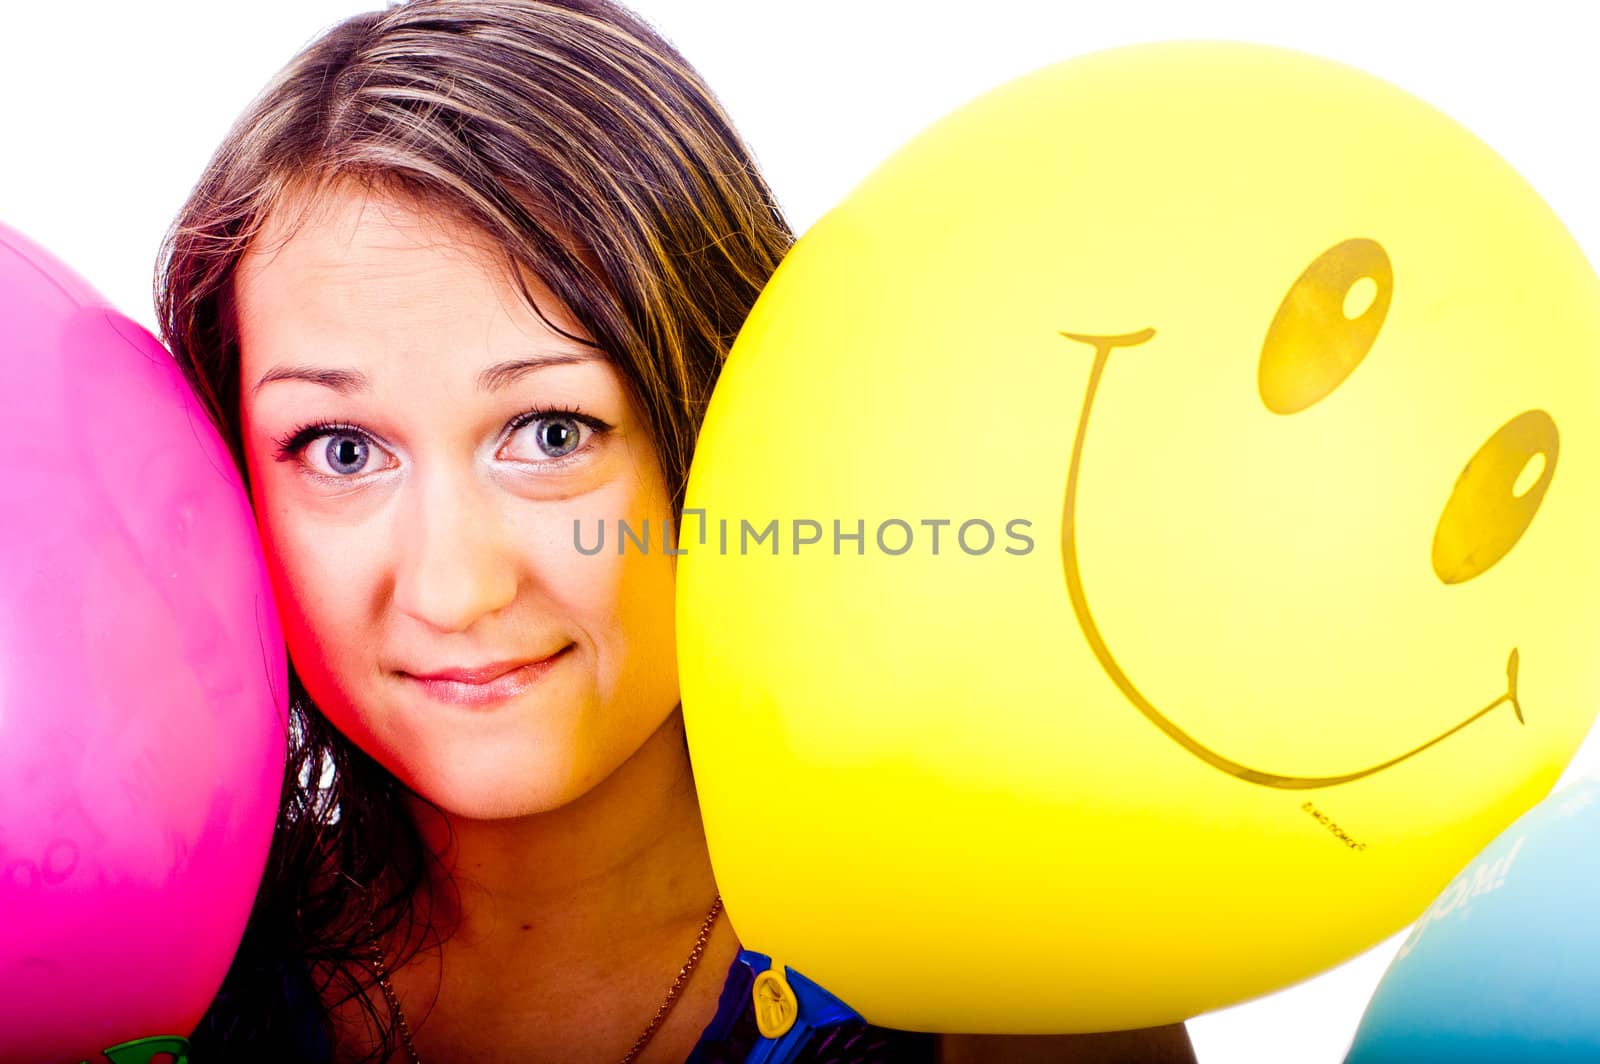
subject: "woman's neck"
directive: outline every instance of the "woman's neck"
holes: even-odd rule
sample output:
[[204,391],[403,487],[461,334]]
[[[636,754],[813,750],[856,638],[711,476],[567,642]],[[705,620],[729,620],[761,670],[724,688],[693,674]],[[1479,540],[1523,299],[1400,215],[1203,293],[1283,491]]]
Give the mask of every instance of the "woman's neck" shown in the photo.
[[[675,711],[633,756],[601,784],[562,808],[511,821],[463,821],[416,802],[418,824],[445,872],[417,906],[416,939],[407,944],[384,943],[387,956],[409,958],[391,974],[423,1060],[482,1061],[513,1059],[603,1062],[619,1059],[655,1013],[691,951],[716,893],[684,740],[681,713]],[[639,1060],[639,1064],[683,1061],[716,1010],[723,979],[740,947],[726,915],[715,923],[693,976]],[[335,1012],[336,1025],[353,1050],[364,1049],[364,1022],[353,1003]],[[423,934],[430,921],[439,938]]]
[[454,818],[416,800],[412,806],[425,842],[440,858],[431,893],[431,920],[459,949],[545,958],[548,963],[581,963],[585,957],[633,955],[665,938],[678,938],[685,923],[698,926],[714,896],[715,887],[684,736],[681,710],[675,710],[640,748],[609,777],[577,799],[551,811],[514,819],[487,821]]

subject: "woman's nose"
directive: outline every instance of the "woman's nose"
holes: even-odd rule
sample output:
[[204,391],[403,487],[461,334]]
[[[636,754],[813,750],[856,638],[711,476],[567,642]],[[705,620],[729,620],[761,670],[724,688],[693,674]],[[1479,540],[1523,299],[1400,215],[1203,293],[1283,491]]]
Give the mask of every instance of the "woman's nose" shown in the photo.
[[396,535],[393,603],[397,610],[442,632],[467,631],[480,617],[494,613],[513,602],[517,592],[518,574],[515,555],[508,549],[503,520],[483,489],[465,477],[448,481],[438,477],[407,501]]

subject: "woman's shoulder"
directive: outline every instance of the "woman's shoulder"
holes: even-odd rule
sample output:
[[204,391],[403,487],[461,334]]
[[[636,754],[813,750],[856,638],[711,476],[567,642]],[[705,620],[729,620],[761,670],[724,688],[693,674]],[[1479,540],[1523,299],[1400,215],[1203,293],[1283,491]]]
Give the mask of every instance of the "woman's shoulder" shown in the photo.
[[[858,1019],[812,1031],[788,1064],[935,1064],[939,1060],[938,1035],[879,1027]],[[729,968],[717,1010],[685,1064],[743,1064],[762,1037],[757,1026],[753,988],[756,970],[743,952]]]
[[[1081,1061],[1085,1063],[1139,1060],[1148,1064],[1195,1064],[1194,1052],[1184,1025],[1097,1034],[1033,1036],[940,1035],[879,1027],[858,1019],[813,1031],[787,1064],[1029,1064],[1039,1062]],[[741,953],[728,970],[717,1010],[685,1064],[744,1064],[761,1039],[756,1020],[753,987],[756,971],[764,968],[765,957]]]
[[313,1064],[330,1064],[332,1057],[325,1024],[325,1014],[310,976],[310,969],[301,959],[284,957],[274,966],[252,970],[250,979],[237,969],[231,973],[191,1036],[187,1058],[190,1064],[230,1063],[245,1059],[271,1059]]

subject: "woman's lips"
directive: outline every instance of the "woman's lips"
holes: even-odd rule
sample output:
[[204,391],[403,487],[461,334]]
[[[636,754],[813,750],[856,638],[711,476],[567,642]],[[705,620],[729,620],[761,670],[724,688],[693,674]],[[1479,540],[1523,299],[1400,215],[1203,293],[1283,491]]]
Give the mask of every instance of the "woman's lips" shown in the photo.
[[[517,697],[534,684],[561,660],[568,647],[545,659],[513,667],[490,678],[478,681],[447,677],[465,675],[460,673],[423,677],[406,674],[406,678],[434,700],[457,705],[480,706],[492,705]],[[481,672],[491,672],[499,670],[477,670]]]

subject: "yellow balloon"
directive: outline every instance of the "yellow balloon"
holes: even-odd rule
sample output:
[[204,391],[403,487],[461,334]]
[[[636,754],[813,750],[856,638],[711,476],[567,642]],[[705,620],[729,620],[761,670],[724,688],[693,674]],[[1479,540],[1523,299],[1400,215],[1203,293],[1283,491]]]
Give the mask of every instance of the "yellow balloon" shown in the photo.
[[1167,1023],[1284,986],[1352,956],[1413,919],[1465,861],[1550,788],[1600,706],[1600,284],[1578,247],[1540,198],[1493,151],[1431,107],[1372,77],[1322,59],[1260,46],[1192,42],[1119,49],[1052,66],[968,104],[901,149],[799,241],[743,329],[704,423],[680,535],[679,652],[686,721],[717,877],[739,936],[885,1026],[982,1032],[1075,1032]]

